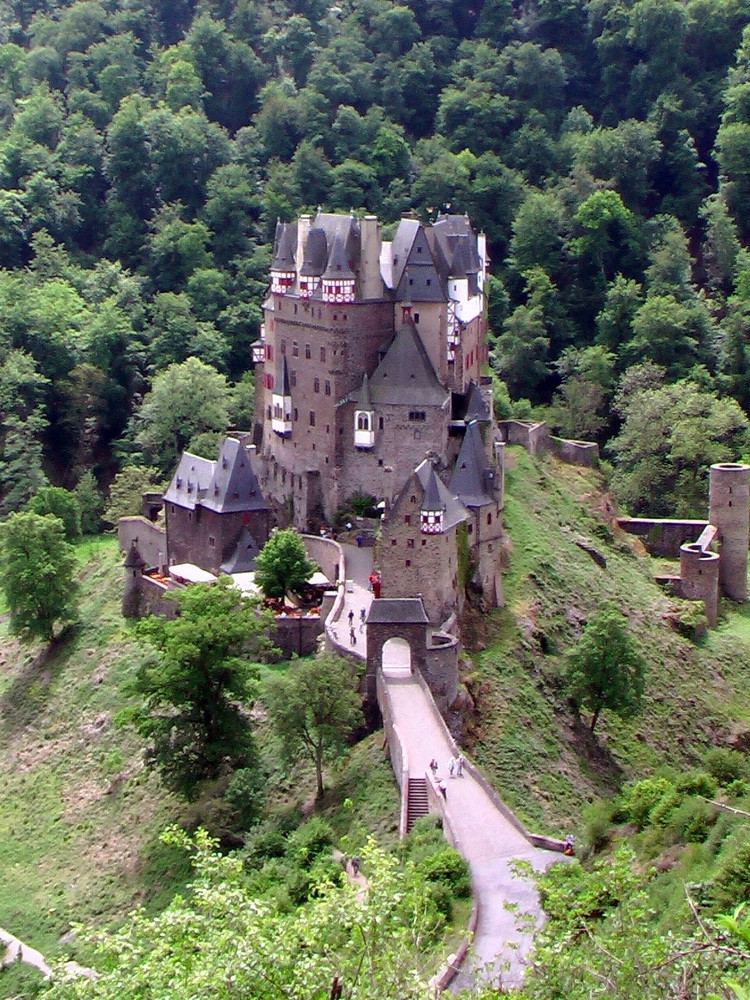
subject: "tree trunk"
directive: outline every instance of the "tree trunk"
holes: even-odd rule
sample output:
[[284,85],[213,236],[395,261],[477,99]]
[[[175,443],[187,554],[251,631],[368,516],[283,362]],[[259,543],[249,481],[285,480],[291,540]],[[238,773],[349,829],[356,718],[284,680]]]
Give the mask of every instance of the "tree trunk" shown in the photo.
[[315,763],[316,773],[317,789],[316,798],[321,798],[324,791],[323,780],[322,757],[322,748],[318,747],[316,750]]
[[591,720],[590,731],[593,734],[601,709],[601,706],[598,706],[595,710]]

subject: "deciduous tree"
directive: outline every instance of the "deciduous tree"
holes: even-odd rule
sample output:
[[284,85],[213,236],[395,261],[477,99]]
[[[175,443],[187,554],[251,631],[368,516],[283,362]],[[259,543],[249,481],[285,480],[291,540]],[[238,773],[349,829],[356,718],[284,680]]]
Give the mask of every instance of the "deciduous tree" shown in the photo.
[[347,736],[362,718],[360,700],[355,687],[355,678],[350,663],[341,657],[329,655],[297,662],[291,666],[285,675],[273,678],[268,686],[266,696],[271,723],[282,741],[285,752],[293,759],[301,755],[308,757],[315,765],[317,796],[323,795],[323,764],[325,759],[341,752],[346,744]]
[[589,620],[578,643],[569,660],[568,678],[571,694],[577,705],[593,711],[590,728],[593,733],[602,709],[608,709],[625,719],[639,710],[645,684],[645,663],[628,629],[627,620],[613,603],[607,602]]
[[293,528],[281,530],[274,531],[261,550],[256,560],[256,581],[267,596],[281,598],[289,591],[297,589],[306,582],[317,567],[307,556],[302,539]]
[[55,625],[72,622],[76,617],[78,588],[75,573],[77,564],[73,548],[66,540],[62,521],[54,516],[44,516],[28,511],[10,515],[4,523],[0,543],[0,564],[3,570],[2,585],[9,608],[11,630],[26,640],[38,637],[51,642],[55,639]]
[[150,742],[152,757],[166,783],[190,798],[201,780],[215,778],[232,768],[245,766],[253,760],[254,750],[249,718],[245,709],[254,692],[257,672],[254,662],[272,647],[267,637],[272,617],[258,608],[256,601],[243,596],[226,577],[212,586],[192,585],[176,593],[177,617],[172,620],[155,615],[137,624],[137,633],[154,647],[156,655],[141,667],[128,689],[143,700],[141,705],[123,716]]

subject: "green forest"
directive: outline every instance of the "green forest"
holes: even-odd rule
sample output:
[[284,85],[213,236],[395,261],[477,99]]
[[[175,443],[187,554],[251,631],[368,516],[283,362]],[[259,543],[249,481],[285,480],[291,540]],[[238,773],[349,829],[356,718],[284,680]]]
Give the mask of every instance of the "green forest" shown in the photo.
[[0,17],[0,513],[22,508],[45,480],[78,491],[90,510],[123,467],[131,484],[158,481],[191,439],[251,420],[253,388],[248,346],[258,336],[273,228],[306,208],[377,213],[386,226],[410,211],[427,220],[441,211],[464,212],[488,235],[491,260],[490,312],[497,415],[542,416],[560,433],[606,444],[618,499],[631,511],[703,513],[706,465],[747,452],[750,330],[750,6],[746,0],[540,0],[532,3],[357,0],[213,0],[164,3],[147,0],[8,0]]

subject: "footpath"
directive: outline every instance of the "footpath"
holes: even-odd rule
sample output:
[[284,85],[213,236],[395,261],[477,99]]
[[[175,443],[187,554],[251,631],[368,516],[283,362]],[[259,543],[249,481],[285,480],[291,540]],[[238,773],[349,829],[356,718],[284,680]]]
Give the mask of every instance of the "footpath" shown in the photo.
[[[455,990],[488,981],[495,986],[514,987],[521,983],[526,958],[532,943],[534,922],[541,921],[542,913],[537,893],[530,881],[513,873],[513,859],[525,860],[540,871],[562,858],[560,854],[534,847],[499,810],[481,784],[469,772],[460,778],[449,778],[448,761],[454,752],[446,731],[438,722],[435,711],[422,687],[411,678],[407,670],[390,670],[384,675],[392,705],[394,721],[405,744],[411,778],[425,778],[432,758],[438,761],[438,776],[447,785],[445,810],[462,854],[470,866],[474,897],[478,907],[478,921],[470,953],[450,987]],[[368,577],[372,567],[372,550],[345,545],[346,577],[354,582],[352,592],[347,594],[339,620],[340,642],[348,637],[348,611],[354,610],[357,645],[351,651],[364,658],[366,654],[364,631],[360,634],[358,620],[361,607],[368,609],[372,599],[368,586]],[[521,921],[524,927],[519,927],[519,916],[532,918]]]

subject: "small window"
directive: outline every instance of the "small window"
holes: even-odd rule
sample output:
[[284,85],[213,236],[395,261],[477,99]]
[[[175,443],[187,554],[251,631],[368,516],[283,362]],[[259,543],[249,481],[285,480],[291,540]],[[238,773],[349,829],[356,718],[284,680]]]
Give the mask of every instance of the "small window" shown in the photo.
[[316,423],[315,415],[315,411],[309,411],[309,426],[314,427]]
[[487,515],[487,524],[490,525],[492,524],[492,515],[493,514],[489,513]]
[[310,360],[311,356],[311,349],[310,344],[306,344],[305,347],[305,358]]
[[405,562],[405,567],[407,568],[411,566],[411,561],[410,559],[406,559]]
[[296,315],[298,311],[298,307],[297,304],[294,304],[294,314]]
[[395,538],[391,538],[391,546],[395,546],[397,543],[397,539]]
[[270,404],[267,408],[267,419],[270,420],[272,416],[272,410]]
[[294,341],[292,347],[292,353],[293,357],[298,357],[299,355],[299,347],[298,342]]
[[427,278],[429,279],[426,279],[426,285],[427,287],[431,287],[431,279]]
[[290,376],[290,383],[291,387],[296,387],[297,383],[297,375],[296,371],[289,372]]
[[383,467],[384,463],[383,459],[381,458],[379,459],[378,460],[378,465],[379,467]]
[[330,397],[331,393],[331,384],[329,380],[325,380],[325,395]]
[[314,380],[314,392],[319,394],[320,390],[320,379],[316,377]]
[[427,545],[426,539],[422,539],[421,542],[421,544],[423,547]]
[[415,312],[413,315],[414,323],[418,324],[420,320],[420,316],[419,312]]
[[416,497],[415,495],[411,495],[410,500],[411,503],[414,504],[416,503]]
[[293,417],[294,421],[298,421],[298,409],[295,407],[293,411]]
[[405,516],[404,514],[404,523],[406,524],[410,524],[411,522],[411,516],[410,514],[406,514]]
[[470,535],[473,533],[473,525],[471,524],[468,525],[467,533]]
[[414,548],[415,546],[415,542],[413,538],[409,538],[408,540],[407,538],[407,548]]
[[321,346],[320,351],[320,358],[321,362],[325,362],[326,360],[326,348]]
[[381,432],[384,428],[384,419],[381,415],[381,417],[379,417],[379,429]]

